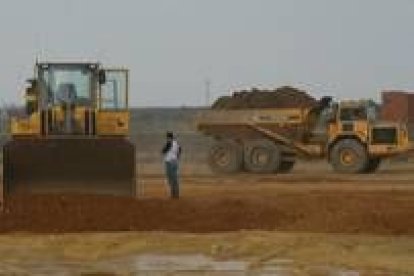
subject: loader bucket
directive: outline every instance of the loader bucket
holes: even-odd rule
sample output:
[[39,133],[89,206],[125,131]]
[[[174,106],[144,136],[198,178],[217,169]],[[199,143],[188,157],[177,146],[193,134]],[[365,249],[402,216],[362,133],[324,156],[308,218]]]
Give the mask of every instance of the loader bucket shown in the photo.
[[69,193],[92,194],[104,194],[120,196],[135,196],[135,146],[126,139],[116,138],[87,138],[77,139],[47,138],[45,139],[15,139],[8,142],[3,149],[3,170],[4,192],[6,197],[11,194],[20,193],[64,194]]

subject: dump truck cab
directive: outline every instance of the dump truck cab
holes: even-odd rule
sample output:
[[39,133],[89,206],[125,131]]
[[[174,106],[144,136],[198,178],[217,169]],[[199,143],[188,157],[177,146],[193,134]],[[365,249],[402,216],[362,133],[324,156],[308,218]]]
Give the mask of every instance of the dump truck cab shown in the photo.
[[[331,163],[337,171],[344,172],[365,172],[368,170],[375,170],[378,166],[382,158],[384,158],[406,152],[408,148],[408,134],[406,126],[397,123],[381,121],[379,114],[379,108],[373,101],[367,100],[360,100],[358,101],[342,101],[329,107],[330,120],[328,130],[327,155]],[[360,165],[355,165],[360,161]]]
[[135,195],[135,148],[129,139],[129,120],[128,97],[129,81],[127,69],[107,69],[95,62],[65,63],[47,63],[36,63],[33,78],[29,80],[25,92],[25,113],[18,116],[12,117],[10,121],[10,131],[11,139],[3,148],[4,163],[3,170],[5,190],[8,195],[15,192],[36,193],[62,193],[71,192],[92,194]]

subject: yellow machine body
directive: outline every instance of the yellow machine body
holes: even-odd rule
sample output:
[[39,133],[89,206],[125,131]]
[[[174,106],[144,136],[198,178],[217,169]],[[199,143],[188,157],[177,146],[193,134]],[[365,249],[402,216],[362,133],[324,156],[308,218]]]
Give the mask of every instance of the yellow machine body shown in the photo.
[[[370,115],[369,101],[363,100],[358,101],[344,101],[339,103],[333,110],[334,113],[333,120],[329,122],[328,129],[328,148],[339,140],[348,137],[353,137],[365,145],[369,156],[376,157],[387,157],[407,152],[410,148],[407,126],[393,122],[382,121],[377,119],[374,111],[372,109]],[[378,137],[378,133],[383,136],[388,137]],[[345,117],[344,113],[347,113]]]
[[[216,142],[210,151],[209,161],[213,169],[219,172],[234,172],[253,167],[253,172],[264,172],[285,171],[283,167],[291,168],[294,161],[292,154],[305,156],[309,158],[325,158],[329,161],[336,160],[337,155],[348,150],[356,161],[360,161],[367,165],[354,166],[350,161],[345,169],[340,164],[335,166],[339,171],[354,172],[374,171],[381,159],[407,152],[410,146],[406,126],[392,122],[383,122],[378,117],[378,111],[372,101],[345,101],[334,103],[329,102],[324,105],[321,101],[318,106],[313,107],[285,108],[259,108],[228,110],[208,110],[201,112],[196,121],[197,128],[201,132],[214,138]],[[258,164],[258,155],[264,155],[262,164]],[[272,166],[265,162],[272,162],[277,165]],[[253,159],[257,159],[256,163],[252,165]],[[224,159],[229,162],[224,164]],[[273,168],[278,166],[282,169]]]
[[25,99],[26,115],[11,118],[10,123],[11,140],[3,147],[3,167],[4,189],[6,195],[17,192],[28,193],[79,193],[135,196],[135,147],[129,140],[129,126],[128,91],[129,84],[128,69],[104,69],[97,63],[38,63],[35,68],[35,75],[26,91]]
[[[127,136],[129,133],[129,111],[104,111],[94,110],[96,127],[96,136]],[[28,137],[35,136],[42,137],[41,128],[41,117],[40,112],[36,112],[25,118],[11,118],[10,132],[12,136]],[[86,128],[86,123],[87,121],[85,117],[87,113],[87,109],[82,107],[77,107],[74,111],[74,117],[78,130],[77,132],[82,136],[82,130]],[[64,122],[65,113],[63,109],[59,107],[52,108],[53,119],[56,123],[62,125]],[[75,130],[73,134],[77,134]]]

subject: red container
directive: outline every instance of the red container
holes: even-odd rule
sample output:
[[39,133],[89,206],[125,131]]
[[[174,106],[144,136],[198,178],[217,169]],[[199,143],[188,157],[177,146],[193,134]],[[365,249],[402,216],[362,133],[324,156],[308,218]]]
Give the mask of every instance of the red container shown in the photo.
[[407,92],[403,91],[382,91],[382,99],[381,116],[383,120],[405,123],[414,123],[414,93]]

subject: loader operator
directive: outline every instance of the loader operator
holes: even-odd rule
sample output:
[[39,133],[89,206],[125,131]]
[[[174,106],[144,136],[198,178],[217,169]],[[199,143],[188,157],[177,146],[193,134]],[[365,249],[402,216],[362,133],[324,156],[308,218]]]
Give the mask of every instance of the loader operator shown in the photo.
[[166,137],[166,143],[163,148],[162,152],[164,159],[165,170],[168,183],[170,188],[170,192],[171,198],[178,199],[179,197],[179,188],[178,169],[179,161],[181,153],[181,148],[174,136],[173,132],[167,132]]

